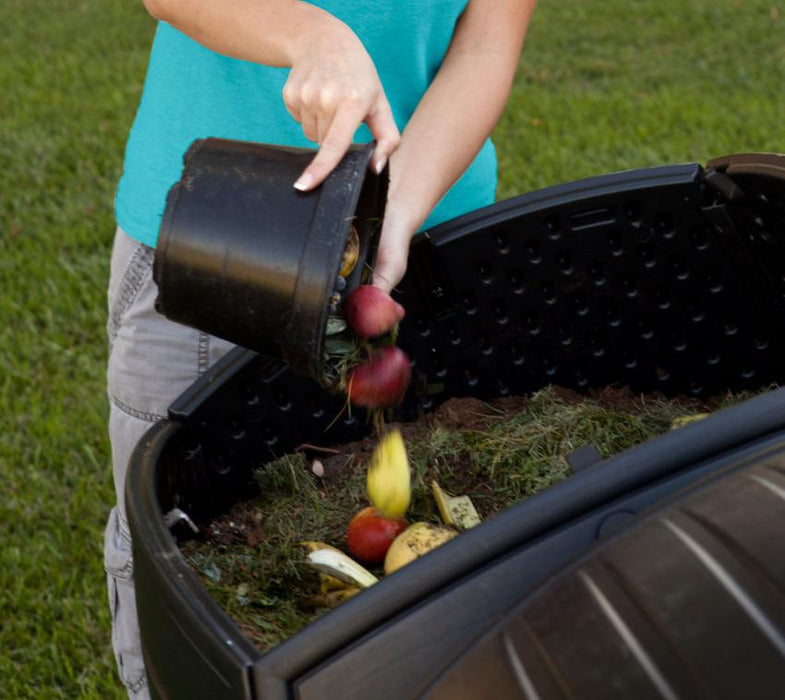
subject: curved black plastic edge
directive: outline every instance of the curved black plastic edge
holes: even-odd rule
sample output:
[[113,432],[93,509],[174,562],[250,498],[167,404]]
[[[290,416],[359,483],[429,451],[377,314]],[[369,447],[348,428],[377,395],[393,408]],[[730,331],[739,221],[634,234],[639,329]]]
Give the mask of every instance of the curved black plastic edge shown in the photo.
[[446,243],[456,236],[465,236],[476,230],[500,223],[535,210],[571,202],[579,195],[593,198],[605,195],[648,188],[692,183],[700,176],[704,169],[696,162],[623,171],[582,179],[559,185],[555,185],[497,202],[442,223],[427,232],[434,244]]
[[[376,186],[372,179],[387,179],[387,168],[379,176],[370,173],[369,165],[376,143],[352,146],[347,154],[318,190],[319,200],[314,212],[313,225],[308,244],[303,253],[299,267],[302,272],[298,277],[294,292],[292,314],[302,318],[304,314],[312,313],[312,305],[309,301],[309,289],[313,284],[313,279],[309,273],[324,267],[335,272],[325,277],[321,297],[329,300],[339,270],[343,247],[338,248],[333,245],[340,228],[348,229],[347,223],[356,213],[362,194],[372,197],[380,209],[379,214],[383,215],[385,202],[379,199],[379,190],[386,191],[386,185]],[[310,376],[321,379],[324,371],[322,353],[322,346],[328,315],[322,314],[321,318],[314,318],[316,328],[313,337],[315,347],[306,349],[311,364],[304,369]],[[288,339],[288,345],[293,348],[303,341],[295,332]],[[347,193],[346,181],[360,183]],[[359,282],[359,275],[348,285],[349,290]]]
[[[486,669],[480,669],[476,658],[472,669],[467,671],[466,666],[471,666],[470,658],[475,655],[492,640],[510,632],[511,627],[515,624],[515,617],[531,606],[532,602],[540,596],[566,584],[580,570],[586,571],[586,567],[593,567],[597,571],[601,560],[607,567],[608,559],[621,541],[637,537],[636,548],[645,548],[646,542],[641,536],[641,532],[656,521],[668,518],[678,517],[679,510],[685,515],[689,515],[690,507],[700,497],[706,498],[709,493],[713,493],[716,499],[717,489],[731,490],[729,483],[732,477],[778,460],[782,465],[782,457],[785,450],[785,434],[780,433],[763,444],[757,443],[755,450],[751,447],[740,451],[735,451],[725,460],[712,460],[705,475],[656,502],[656,507],[645,508],[629,525],[615,531],[603,541],[586,550],[559,569],[555,576],[528,590],[521,586],[523,594],[519,602],[509,608],[498,622],[494,622],[487,630],[476,637],[469,646],[456,656],[422,693],[417,695],[420,698],[440,698],[452,697],[450,690],[450,676],[474,672],[479,675],[470,676],[476,684],[470,681],[469,695],[480,697],[482,682],[492,685]],[[648,549],[649,556],[648,561],[652,566],[641,577],[647,580],[653,589],[658,591],[661,599],[679,591],[683,597],[684,593],[682,587],[689,587],[692,582],[686,579],[684,570],[676,570],[671,566],[668,570],[667,578],[671,586],[670,591],[662,591],[665,576],[660,576],[659,586],[653,583],[650,578],[657,565],[657,559],[666,557],[670,552],[662,548],[657,550]],[[693,665],[693,674],[679,674],[670,663],[669,674],[662,673],[662,677],[669,675],[681,685],[676,694],[680,697],[689,697],[706,692],[711,695],[711,689],[719,690],[715,676],[714,683]],[[758,647],[755,654],[748,645],[755,634],[745,636],[742,629],[732,630],[722,629],[721,633],[735,638],[739,637],[741,641],[735,641],[733,646],[736,652],[736,662],[742,656],[749,659],[753,665],[752,669],[747,666],[747,677],[766,678],[765,672],[766,668],[765,664],[754,666],[761,651]],[[572,620],[566,621],[567,616],[571,618],[581,616],[586,620],[586,609],[577,605],[567,613],[563,610],[553,614],[557,626],[560,614],[561,621],[569,630],[566,634],[575,634],[577,645],[589,643],[584,627],[581,631],[579,626],[570,627]],[[669,640],[672,645],[669,650],[671,654],[681,655],[681,661],[685,666],[692,665],[688,655],[688,641],[671,636]],[[741,607],[751,616],[764,621],[762,626],[769,625],[776,626],[776,620],[766,619],[766,613],[752,601],[749,608]],[[708,638],[711,633],[720,631],[717,625],[706,620],[701,631],[702,645],[708,648],[711,643]],[[776,538],[778,527],[782,524],[775,521],[768,521],[762,530],[758,530],[759,537]],[[738,554],[737,545],[718,529],[711,529],[712,533],[717,537],[717,542]],[[572,669],[554,663],[550,671],[553,675],[563,678],[565,682],[563,688],[570,687],[564,675],[569,676]],[[619,670],[605,662],[603,672],[615,675],[617,683],[613,685],[615,692],[609,690],[608,696],[618,695],[620,684],[618,680]],[[627,589],[626,596],[635,597],[639,605],[656,606],[656,599],[642,600],[640,588],[633,592]],[[754,570],[762,565],[746,551],[741,557],[747,567]],[[731,593],[726,591],[725,605],[731,608],[737,608],[738,602]],[[773,674],[781,686],[785,668],[780,661],[778,668]],[[650,629],[667,638],[668,633],[661,628],[659,630],[652,621],[648,620],[642,625],[651,624]],[[647,651],[651,653],[656,650],[651,638],[641,635],[648,645]],[[782,563],[781,548],[779,558],[766,562],[776,569]],[[668,665],[667,656],[660,655],[658,662],[663,665],[658,669],[662,672]],[[759,641],[768,652],[765,634]],[[596,663],[597,657],[585,659],[587,664]],[[631,632],[631,637],[635,637],[643,631],[639,629]],[[700,558],[695,551],[685,548],[694,557]],[[747,509],[755,508],[748,497]],[[529,647],[533,644],[530,636],[525,642]],[[777,586],[773,581],[767,580],[768,586]],[[678,549],[678,544],[673,541],[672,550]],[[575,689],[575,677],[569,679]],[[732,504],[737,508],[742,504],[738,501]],[[715,659],[715,664],[724,665],[722,661]],[[707,586],[703,593],[709,593],[711,589]],[[759,520],[756,527],[760,528],[763,523]],[[600,624],[601,631],[608,631]],[[757,610],[753,613],[749,610],[753,607]],[[711,608],[707,605],[704,614]],[[466,682],[468,676],[464,675],[463,681]],[[632,617],[628,616],[627,620],[631,623]],[[759,604],[764,601],[758,598]],[[548,687],[547,680],[543,685]],[[615,612],[618,616],[618,606]],[[635,669],[635,664],[629,665]],[[706,656],[713,656],[707,652]],[[768,679],[773,682],[775,678]],[[620,616],[619,620],[625,619]]]
[[[140,626],[146,665],[153,695],[157,697],[157,689],[178,687],[180,669],[196,662],[211,671],[199,675],[204,698],[253,698],[251,667],[260,654],[209,595],[186,563],[173,538],[164,525],[157,495],[155,467],[165,455],[167,449],[182,427],[177,422],[161,421],[151,428],[136,447],[131,458],[132,468],[138,471],[138,478],[127,480],[126,487],[129,524],[133,534],[133,555]],[[180,622],[187,616],[189,629],[184,629]],[[149,629],[156,630],[154,635],[146,634]]]

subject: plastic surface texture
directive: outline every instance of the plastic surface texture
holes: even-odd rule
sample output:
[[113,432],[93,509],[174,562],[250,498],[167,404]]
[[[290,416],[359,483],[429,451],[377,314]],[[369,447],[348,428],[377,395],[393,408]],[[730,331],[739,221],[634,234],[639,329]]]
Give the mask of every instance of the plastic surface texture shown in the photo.
[[455,700],[483,698],[693,698],[702,697],[785,698],[785,560],[780,533],[785,532],[785,455],[780,451],[706,485],[640,522],[595,551],[522,603],[456,661],[422,697],[431,700]]
[[[736,470],[785,450],[785,391],[775,391],[579,471],[568,480],[508,510],[357,596],[265,655],[258,654],[204,592],[159,517],[176,506],[200,524],[250,493],[249,470],[306,442],[341,443],[367,433],[364,412],[344,413],[325,434],[344,402],[278,361],[238,348],[171,406],[172,421],[155,426],[136,450],[127,487],[144,643],[156,692],[165,697],[310,698],[366,696],[397,698],[437,692],[462,668],[455,659],[503,626],[506,614],[524,604],[548,579],[588,552],[595,540],[626,532],[641,511],[723,470]],[[783,379],[782,268],[785,184],[772,170],[782,158],[766,155],[767,171],[733,175],[727,166],[704,169],[693,163],[610,175],[530,193],[447,223],[415,242],[399,299],[408,310],[398,340],[414,361],[414,381],[396,419],[412,419],[452,396],[491,397],[530,392],[550,383],[580,389],[615,384],[641,390],[709,396],[733,389],[761,388]],[[597,674],[609,674],[602,657],[591,659]],[[769,550],[772,566],[784,565],[778,552]],[[694,634],[711,629],[697,621]],[[674,542],[662,543],[665,558]],[[594,639],[587,626],[586,646]]]
[[[154,275],[159,291],[156,308],[168,318],[286,361],[293,369],[325,382],[329,381],[321,352],[332,296],[346,293],[359,283],[366,260],[371,260],[386,197],[387,171],[378,176],[367,170],[374,145],[353,146],[327,180],[313,192],[303,193],[294,189],[293,183],[312,158],[315,151],[217,139],[195,141],[185,156],[182,178],[169,192],[156,251]],[[359,259],[351,274],[338,285],[341,260],[352,227],[357,232],[360,244]]]

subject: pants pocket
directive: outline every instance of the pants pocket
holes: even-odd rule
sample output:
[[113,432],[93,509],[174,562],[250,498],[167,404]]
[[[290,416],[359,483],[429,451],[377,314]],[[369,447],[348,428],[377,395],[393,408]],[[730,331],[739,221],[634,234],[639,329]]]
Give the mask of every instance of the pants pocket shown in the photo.
[[118,228],[116,235],[112,254],[111,273],[108,295],[108,312],[107,331],[110,347],[113,345],[124,316],[135,300],[148,278],[154,259],[154,249],[131,238]]

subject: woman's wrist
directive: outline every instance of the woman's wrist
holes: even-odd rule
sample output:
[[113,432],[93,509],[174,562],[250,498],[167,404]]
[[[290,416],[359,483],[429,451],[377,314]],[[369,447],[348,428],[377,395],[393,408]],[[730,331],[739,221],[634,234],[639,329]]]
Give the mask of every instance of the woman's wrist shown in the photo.
[[330,13],[307,2],[298,1],[294,3],[294,9],[287,23],[287,30],[282,37],[282,51],[286,57],[289,66],[293,66],[301,59],[323,46],[328,47],[334,51],[340,51],[347,42],[356,43],[362,48],[361,43],[347,25]]

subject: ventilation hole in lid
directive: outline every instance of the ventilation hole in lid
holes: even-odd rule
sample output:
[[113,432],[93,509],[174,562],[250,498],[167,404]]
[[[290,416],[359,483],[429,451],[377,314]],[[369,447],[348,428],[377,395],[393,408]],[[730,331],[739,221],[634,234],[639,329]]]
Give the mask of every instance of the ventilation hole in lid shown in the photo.
[[544,281],[541,286],[541,289],[544,301],[547,305],[552,305],[556,303],[556,299],[555,287],[553,283],[549,281]]
[[740,377],[745,380],[750,380],[755,376],[756,372],[754,368],[751,364],[743,364],[740,369],[739,374]]
[[498,325],[506,325],[509,320],[504,304],[501,300],[496,300],[493,305],[493,310],[496,321]]
[[621,256],[624,252],[623,248],[622,237],[619,231],[612,231],[607,234],[606,239],[607,244],[610,254],[616,257]]
[[709,351],[706,356],[706,361],[707,365],[714,367],[720,364],[721,360],[721,356],[714,352]]
[[245,402],[250,405],[254,405],[260,402],[261,398],[256,383],[252,381],[241,386],[239,391],[240,395]]
[[661,213],[656,219],[654,229],[661,235],[663,239],[672,239],[676,234],[676,229],[675,229],[672,215],[667,213]]
[[230,416],[226,421],[226,430],[231,439],[235,441],[241,440],[245,437],[246,433],[245,427],[243,421],[237,416]]
[[485,261],[481,261],[477,267],[477,271],[480,282],[486,285],[490,285],[493,281],[493,274],[492,267],[489,262]]
[[557,216],[553,215],[546,218],[543,223],[543,229],[546,235],[552,240],[558,240],[561,236],[561,228]]
[[321,418],[324,414],[324,408],[319,399],[315,398],[311,398],[308,403],[310,416],[314,418]]
[[638,246],[638,255],[643,266],[648,269],[655,267],[657,262],[651,244],[643,243]]
[[567,276],[573,274],[573,268],[572,257],[570,253],[566,251],[560,251],[557,256],[557,261],[560,268],[562,274]]
[[707,249],[709,246],[709,236],[707,230],[702,227],[694,227],[690,233],[692,243],[695,249],[701,251]]
[[576,293],[571,297],[571,301],[575,314],[580,317],[586,317],[589,313],[589,306],[587,296],[582,293]]
[[637,228],[641,226],[642,222],[642,209],[640,203],[636,201],[630,201],[625,204],[623,209],[625,218],[632,227]]
[[421,316],[419,316],[414,319],[414,326],[417,331],[420,337],[428,337],[431,332],[431,328],[430,324],[427,319]]
[[481,354],[485,356],[489,356],[493,354],[495,348],[492,342],[488,338],[484,336],[479,336],[479,342],[480,350]]
[[526,256],[529,262],[536,265],[542,262],[542,256],[539,243],[535,240],[531,240],[526,243],[525,250]]
[[341,418],[341,424],[348,428],[354,427],[357,423],[358,419],[356,414],[348,412],[344,412]]
[[560,327],[557,332],[558,337],[560,345],[564,347],[570,347],[573,343],[573,338],[572,334],[568,328],[564,327]]
[[650,326],[641,325],[639,328],[639,332],[641,339],[646,340],[651,340],[654,336],[654,331]]
[[431,356],[430,361],[430,367],[435,377],[442,378],[447,375],[447,368],[443,356],[439,353],[434,352]]
[[230,461],[224,455],[218,454],[214,458],[209,460],[208,463],[212,472],[223,477],[232,471],[232,466]]
[[739,329],[737,324],[733,320],[729,319],[725,319],[723,322],[723,332],[725,336],[731,337],[737,334]]
[[671,268],[674,276],[677,280],[684,281],[690,278],[690,273],[689,269],[684,261],[680,259],[673,259],[671,262]]
[[534,336],[538,335],[541,331],[541,325],[539,321],[536,317],[530,315],[524,318],[524,324],[527,330],[530,335]]
[[722,292],[723,288],[720,273],[714,269],[707,270],[705,275],[706,285],[709,291],[714,294]]
[[271,446],[276,444],[279,440],[278,428],[272,423],[268,421],[261,424],[259,431],[266,445]]
[[292,405],[292,401],[286,392],[281,389],[277,389],[274,394],[274,399],[277,406],[279,410],[283,411],[287,411],[291,409]]
[[472,294],[468,293],[463,296],[461,305],[464,312],[468,315],[472,315],[476,314],[477,310],[476,300]]
[[508,235],[504,232],[497,232],[495,238],[496,246],[500,254],[506,254],[510,251],[509,244],[509,240]]
[[611,306],[606,308],[606,316],[607,322],[609,327],[614,328],[618,328],[621,324],[621,316],[618,310]]
[[605,271],[603,265],[600,263],[595,261],[590,264],[588,268],[588,274],[592,282],[596,286],[603,286],[606,282]]
[[450,327],[448,330],[448,336],[451,344],[455,346],[460,345],[462,341],[462,338],[455,327]]
[[630,298],[634,298],[638,295],[639,289],[638,291],[637,283],[633,279],[626,277],[620,279],[621,288],[626,297]]
[[519,270],[514,270],[509,273],[509,277],[510,285],[514,294],[519,295],[525,292],[526,288],[525,287],[523,273]]
[[674,334],[671,340],[671,349],[675,352],[679,353],[684,352],[687,348],[687,344],[686,339],[682,335]]
[[654,330],[651,324],[648,319],[639,319],[636,323],[636,328],[641,339],[646,340],[651,340],[654,336]]
[[653,290],[653,295],[655,303],[660,310],[667,310],[671,305],[671,300],[667,289],[660,287],[655,287]]
[[755,350],[762,351],[768,349],[770,345],[769,339],[765,336],[761,334],[756,333],[753,337],[753,346]]
[[517,343],[512,343],[510,346],[510,352],[513,364],[517,366],[524,364],[525,360],[525,354],[523,348]]

